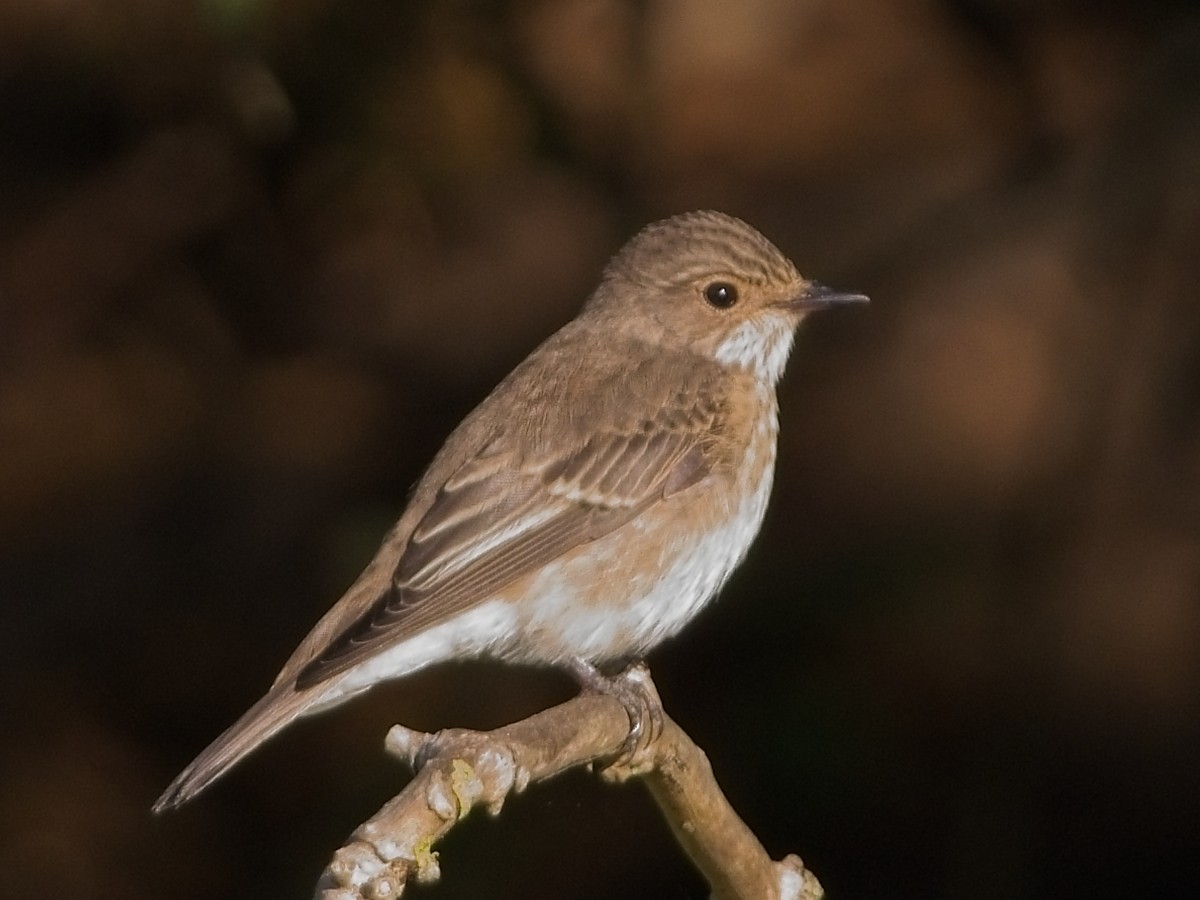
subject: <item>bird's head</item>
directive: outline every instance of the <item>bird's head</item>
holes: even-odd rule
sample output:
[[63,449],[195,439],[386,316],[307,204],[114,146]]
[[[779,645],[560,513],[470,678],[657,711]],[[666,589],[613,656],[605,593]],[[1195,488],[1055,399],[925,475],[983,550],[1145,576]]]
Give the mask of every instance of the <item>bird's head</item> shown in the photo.
[[673,350],[687,350],[726,364],[747,369],[773,385],[783,373],[796,328],[807,313],[826,306],[867,300],[863,295],[838,293],[802,277],[792,263],[765,237],[743,221],[713,210],[686,213],[646,226],[619,251],[606,268],[602,282],[587,307],[585,314],[610,321],[612,326]]

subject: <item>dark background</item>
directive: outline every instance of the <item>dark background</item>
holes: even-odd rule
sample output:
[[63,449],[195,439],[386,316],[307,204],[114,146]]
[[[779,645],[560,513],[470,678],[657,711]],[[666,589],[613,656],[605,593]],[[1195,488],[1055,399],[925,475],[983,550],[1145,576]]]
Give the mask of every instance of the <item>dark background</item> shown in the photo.
[[[0,15],[0,870],[8,896],[304,898],[340,840],[408,777],[380,748],[387,725],[493,727],[571,695],[566,677],[483,664],[438,667],[291,729],[178,814],[152,818],[148,807],[172,775],[263,691],[294,645],[360,569],[447,431],[518,359],[578,309],[610,253],[645,221],[691,208],[718,207],[758,225],[812,278],[872,295],[871,307],[826,314],[807,323],[781,394],[783,432],[775,498],[761,540],[716,605],[650,660],[668,709],[707,751],[730,799],[775,856],[798,851],[836,898],[1200,897],[1200,13],[1188,2],[533,0],[526,2],[2,0]],[[444,882],[413,897],[702,898],[707,894],[638,785],[612,789],[578,773],[530,790],[494,820],[477,814],[443,846]]]

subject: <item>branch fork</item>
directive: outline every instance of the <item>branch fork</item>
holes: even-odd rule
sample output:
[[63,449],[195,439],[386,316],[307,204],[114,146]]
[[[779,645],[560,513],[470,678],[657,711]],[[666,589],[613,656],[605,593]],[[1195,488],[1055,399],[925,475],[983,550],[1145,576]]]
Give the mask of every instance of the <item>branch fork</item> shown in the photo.
[[[630,747],[631,718],[627,706],[614,694],[586,691],[574,699],[488,733],[454,728],[427,735],[396,724],[387,734],[386,751],[408,762],[417,773],[408,785],[357,830],[333,858],[317,885],[315,900],[396,900],[409,882],[430,883],[440,878],[440,864],[434,846],[475,807],[482,806],[495,817],[510,795],[576,766],[594,765],[607,780],[643,779],[683,849],[709,882],[713,900],[817,900],[824,895],[816,878],[794,854],[774,862],[720,791],[706,755],[658,705],[654,718],[663,724],[655,739]],[[659,698],[645,667],[639,667],[635,677],[656,705]]]

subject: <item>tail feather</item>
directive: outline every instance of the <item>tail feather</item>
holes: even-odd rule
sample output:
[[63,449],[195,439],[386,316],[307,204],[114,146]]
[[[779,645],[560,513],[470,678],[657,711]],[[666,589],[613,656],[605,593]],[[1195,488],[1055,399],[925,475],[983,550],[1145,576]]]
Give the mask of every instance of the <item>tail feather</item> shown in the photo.
[[314,699],[311,693],[297,691],[291,682],[275,686],[193,760],[171,783],[154,804],[153,811],[158,813],[178,806],[196,795],[257,747],[305,712],[311,711]]

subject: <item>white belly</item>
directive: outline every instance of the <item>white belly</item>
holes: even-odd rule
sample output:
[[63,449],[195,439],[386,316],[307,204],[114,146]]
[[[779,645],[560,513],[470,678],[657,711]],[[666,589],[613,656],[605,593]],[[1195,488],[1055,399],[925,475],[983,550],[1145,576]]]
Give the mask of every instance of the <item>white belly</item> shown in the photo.
[[[569,567],[548,570],[535,580],[520,603],[521,639],[496,654],[513,661],[556,662],[573,656],[595,661],[640,655],[683,628],[718,591],[745,556],[761,526],[772,487],[775,450],[775,416],[763,426],[771,430],[766,463],[756,481],[744,484],[738,494],[742,499],[720,525],[702,534],[662,545],[660,569],[634,574],[618,555],[614,545],[628,546],[627,537],[614,535],[597,542],[593,553],[585,554]],[[579,602],[575,595],[581,583],[595,585],[601,596],[591,602]],[[758,461],[746,460],[742,472],[759,469]],[[646,542],[663,542],[662,535],[646,535]]]
[[700,534],[681,534],[674,542],[661,533],[645,534],[644,546],[657,547],[657,565],[633,565],[628,557],[628,528],[639,528],[639,520],[632,521],[564,564],[551,564],[531,580],[519,596],[496,597],[373,656],[331,684],[325,702],[330,704],[381,680],[401,676],[438,661],[486,654],[512,662],[551,664],[577,657],[595,662],[641,655],[685,626],[716,593],[745,556],[762,523],[772,486],[777,425],[773,402],[762,426],[769,440],[755,442],[767,459],[743,459],[740,490],[721,493],[736,500],[717,525]]

